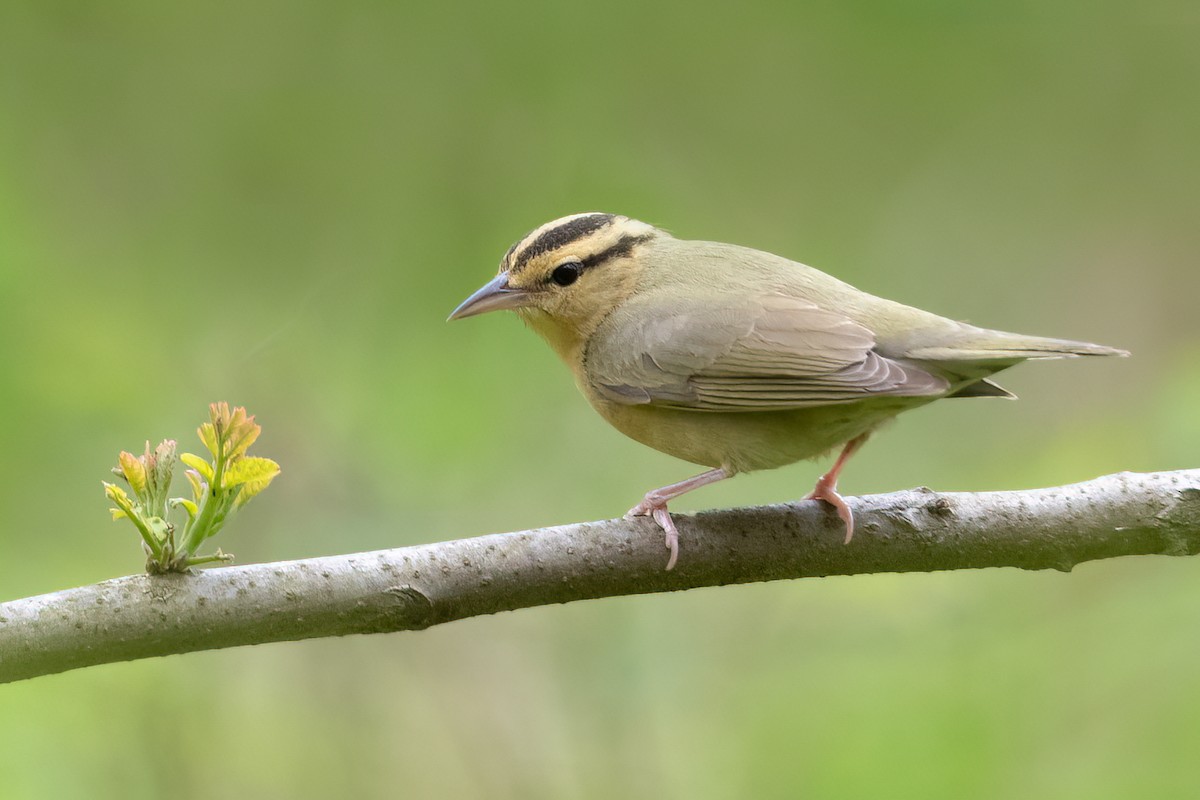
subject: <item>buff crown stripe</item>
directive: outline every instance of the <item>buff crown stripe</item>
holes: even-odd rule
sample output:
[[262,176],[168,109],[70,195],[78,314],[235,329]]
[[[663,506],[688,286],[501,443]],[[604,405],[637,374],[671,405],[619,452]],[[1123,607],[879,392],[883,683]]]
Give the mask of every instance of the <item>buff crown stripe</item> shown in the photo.
[[509,270],[517,271],[535,257],[560,248],[591,234],[613,223],[617,215],[597,213],[573,218],[542,233],[527,246],[514,254]]

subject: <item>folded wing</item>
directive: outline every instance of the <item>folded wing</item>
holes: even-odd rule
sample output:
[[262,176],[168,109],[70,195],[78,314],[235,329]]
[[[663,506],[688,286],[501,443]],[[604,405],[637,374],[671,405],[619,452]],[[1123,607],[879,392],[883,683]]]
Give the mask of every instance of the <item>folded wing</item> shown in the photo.
[[664,310],[636,300],[619,309],[593,337],[586,353],[585,370],[592,387],[610,400],[627,404],[654,404],[703,411],[733,412],[782,410],[856,401],[877,396],[933,396],[948,391],[949,382],[914,365],[890,359],[876,352],[873,332],[840,314],[799,298],[776,293],[732,301],[719,295],[691,299]]

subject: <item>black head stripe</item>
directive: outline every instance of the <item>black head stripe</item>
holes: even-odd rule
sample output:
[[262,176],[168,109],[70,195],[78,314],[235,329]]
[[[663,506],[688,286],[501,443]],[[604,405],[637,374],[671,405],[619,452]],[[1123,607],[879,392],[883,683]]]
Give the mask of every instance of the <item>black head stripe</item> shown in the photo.
[[635,246],[652,238],[652,234],[645,234],[639,235],[629,234],[624,236],[613,245],[602,251],[593,254],[582,260],[582,265],[586,268],[592,268],[598,266],[611,259],[628,255]]
[[575,218],[544,232],[515,256],[515,261],[509,268],[516,271],[537,256],[552,251],[593,233],[613,222],[615,215],[597,213]]
[[520,242],[518,241],[511,246],[505,254],[501,261],[500,271],[506,271],[510,269],[510,262]]

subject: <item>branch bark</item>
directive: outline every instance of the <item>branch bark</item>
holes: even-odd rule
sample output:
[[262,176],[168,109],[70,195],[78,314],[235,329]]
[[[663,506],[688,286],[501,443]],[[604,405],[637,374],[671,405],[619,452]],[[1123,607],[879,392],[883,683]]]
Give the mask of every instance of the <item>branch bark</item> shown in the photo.
[[242,645],[340,635],[422,629],[466,617],[575,600],[801,577],[999,567],[1069,570],[1083,561],[1127,555],[1193,555],[1200,551],[1200,469],[1146,474],[1121,473],[1070,486],[1026,491],[942,494],[923,489],[848,499],[859,522],[853,543],[842,545],[842,522],[816,501],[675,516],[682,538],[679,565],[667,573],[661,533],[647,518],[583,523],[365,553],[204,570],[190,575],[138,575],[0,604],[0,683],[97,664]]

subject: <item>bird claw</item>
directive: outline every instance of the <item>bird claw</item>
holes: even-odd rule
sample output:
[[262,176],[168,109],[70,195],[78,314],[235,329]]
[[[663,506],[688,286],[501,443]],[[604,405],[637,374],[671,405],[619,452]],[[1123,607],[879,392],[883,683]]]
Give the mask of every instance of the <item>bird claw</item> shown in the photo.
[[643,501],[626,512],[623,519],[631,520],[638,516],[651,516],[654,508]]
[[833,506],[838,515],[845,524],[846,532],[844,544],[849,544],[852,539],[854,531],[854,518],[852,510],[842,497],[836,490],[836,482],[827,481],[825,476],[817,482],[815,489],[804,499],[823,501]]
[[665,570],[670,571],[674,568],[679,554],[679,534],[665,505],[653,509],[652,514],[653,519],[663,529],[665,536],[665,546],[669,549],[670,553]]
[[665,570],[673,570],[679,554],[679,534],[667,509],[667,503],[677,497],[692,490],[729,477],[734,473],[730,467],[721,466],[680,482],[648,492],[640,503],[628,511],[624,518],[629,519],[638,516],[650,516],[665,533],[665,546],[671,551]]
[[665,544],[670,553],[665,569],[669,571],[673,569],[677,561],[679,552],[679,534],[665,503],[654,503],[644,500],[625,514],[625,519],[631,519],[638,516],[650,516],[663,531]]

